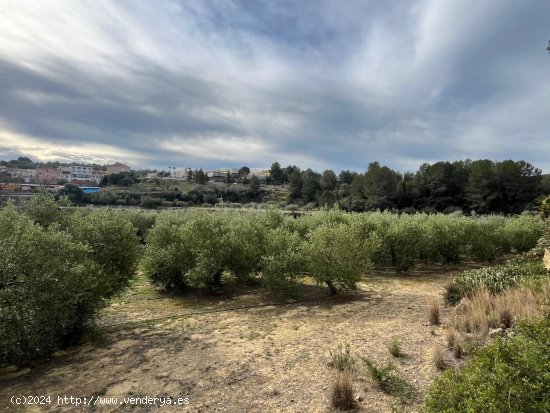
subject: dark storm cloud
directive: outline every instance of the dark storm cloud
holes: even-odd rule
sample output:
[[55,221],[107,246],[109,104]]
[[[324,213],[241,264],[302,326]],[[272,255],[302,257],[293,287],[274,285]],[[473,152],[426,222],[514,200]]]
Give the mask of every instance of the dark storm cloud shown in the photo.
[[544,51],[549,35],[546,22],[550,4],[544,1],[425,1],[275,2],[269,1],[179,2],[73,2],[7,3],[0,19],[0,156],[23,154],[44,159],[124,160],[139,166],[210,166],[233,165],[268,166],[273,160],[319,169],[366,169],[369,162],[377,160],[400,170],[412,169],[426,161],[487,157],[525,159],[550,171],[547,112],[549,91],[550,58]]

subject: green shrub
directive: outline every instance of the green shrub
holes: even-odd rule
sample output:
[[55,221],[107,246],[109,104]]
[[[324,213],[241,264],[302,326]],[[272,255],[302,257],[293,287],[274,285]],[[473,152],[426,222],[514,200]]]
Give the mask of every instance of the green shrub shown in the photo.
[[394,364],[390,362],[386,364],[379,365],[364,356],[362,359],[368,370],[372,379],[384,393],[397,397],[403,402],[415,397],[417,393],[413,386],[408,383],[403,379],[400,376],[396,370]]
[[305,270],[305,260],[302,251],[302,240],[297,232],[290,231],[285,228],[281,227],[269,231],[266,236],[266,240],[265,253],[262,259],[262,280],[266,288],[276,293],[284,295],[294,295],[296,283],[299,278]]
[[439,214],[428,216],[426,228],[426,237],[428,241],[431,261],[438,261],[445,264],[455,264],[459,263],[461,254],[464,253],[467,247],[467,225],[464,217],[457,213],[447,215]]
[[332,360],[331,362],[331,366],[342,372],[347,371],[353,371],[355,367],[355,359],[350,349],[349,345],[343,345],[341,343],[333,353],[330,349],[329,352]]
[[156,208],[162,205],[162,200],[158,198],[149,197],[147,196],[143,196],[141,200],[141,204],[140,205],[141,207],[151,209]]
[[[512,233],[520,227],[509,225],[512,220],[524,220],[530,232],[539,233],[540,218],[527,215],[517,218],[497,217],[468,217],[455,213],[450,215],[436,214],[397,215],[388,212],[380,213],[350,214],[334,209],[296,218],[285,216],[280,212],[269,209],[265,212],[253,211],[242,213],[229,210],[199,213],[199,211],[180,213],[181,218],[176,225],[172,213],[165,211],[159,214],[156,226],[149,230],[150,220],[143,224],[136,217],[130,218],[142,233],[151,232],[143,261],[141,266],[153,281],[168,287],[199,286],[220,287],[222,276],[234,276],[240,283],[252,277],[260,277],[268,288],[276,292],[290,293],[300,276],[309,273],[319,284],[326,285],[332,293],[344,288],[352,288],[372,264],[393,266],[399,271],[409,270],[418,262],[457,263],[465,254],[479,261],[493,260],[512,248],[503,233]],[[524,234],[516,236],[524,242],[523,249],[535,242]],[[168,215],[173,218],[164,219]]]
[[482,217],[468,220],[467,236],[467,247],[468,253],[476,262],[489,262],[494,260],[510,249],[503,245],[503,234],[501,230],[505,226],[506,218],[495,216],[488,217]]
[[205,211],[194,211],[178,215],[174,214],[166,214],[158,219],[155,225],[149,232],[147,244],[142,261],[142,269],[154,283],[161,284],[168,288],[202,287],[215,288],[221,287],[223,271],[226,269],[228,249],[224,242],[227,232],[227,226],[222,218],[221,214],[212,214]]
[[159,214],[157,212],[151,211],[129,210],[127,209],[119,212],[122,216],[130,221],[135,228],[136,234],[142,243],[144,244],[149,230],[153,227]]
[[507,219],[501,228],[499,236],[505,241],[507,247],[508,247],[506,252],[512,252],[519,253],[526,252],[535,247],[545,228],[546,224],[539,216],[535,216],[529,213],[524,213],[516,218]]
[[169,289],[181,289],[190,284],[185,275],[192,269],[193,261],[193,254],[189,240],[182,233],[182,228],[185,224],[187,214],[178,215],[170,213],[164,213],[159,215],[154,226],[148,232],[146,246],[140,262],[140,266],[143,272],[150,278],[153,283],[161,285]]
[[158,218],[155,225],[149,232],[147,243],[141,265],[142,270],[156,283],[171,288],[199,287],[218,288],[222,286],[222,276],[226,272],[234,276],[241,282],[253,276],[259,271],[265,244],[265,229],[256,223],[253,216],[241,216],[231,211],[214,213],[203,211],[193,211],[180,214],[166,214]]
[[103,271],[91,258],[87,246],[79,242],[68,233],[59,230],[59,226],[53,225],[46,228],[32,222],[30,218],[17,213],[13,207],[9,206],[0,212],[0,365],[25,363],[47,355],[78,335],[93,315],[104,303],[104,292],[102,288]]
[[525,280],[541,279],[549,276],[549,272],[545,269],[540,261],[512,262],[501,265],[464,271],[453,280],[446,288],[445,298],[448,303],[456,303],[463,297],[470,296],[477,288],[485,288],[494,293],[497,293],[514,286]]
[[517,336],[510,339],[498,338],[487,346],[476,351],[470,361],[460,370],[451,369],[435,379],[428,392],[425,413],[468,413],[472,412],[499,413],[505,412],[540,413],[550,411],[550,319],[546,318],[536,322],[520,325]]
[[223,237],[222,241],[225,252],[224,263],[223,262],[224,269],[241,281],[245,280],[253,276],[261,270],[261,264],[262,258],[265,254],[266,234],[266,229],[257,219],[230,212],[221,215],[226,228]]
[[339,224],[331,222],[327,222],[313,229],[308,233],[304,247],[305,256],[310,273],[318,283],[326,285],[333,295],[340,289],[353,289],[360,278],[371,266],[371,258],[378,244],[378,239],[374,237],[365,239],[362,235],[359,227],[355,225]]
[[66,197],[61,197],[57,202],[53,195],[45,188],[40,188],[37,193],[34,194],[30,200],[24,203],[23,207],[25,214],[29,217],[36,223],[44,227],[57,223],[61,224],[65,218],[66,215],[63,211],[63,207],[71,206],[69,199]]
[[388,347],[388,350],[392,356],[396,357],[400,357],[402,355],[400,342],[397,338],[393,338]]
[[395,267],[399,272],[408,270],[414,266],[415,261],[419,255],[419,240],[422,239],[422,229],[413,218],[407,215],[403,215],[389,220],[384,238],[381,240],[381,244],[386,248],[390,259],[391,266]]
[[126,217],[110,209],[105,208],[80,209],[69,216],[67,222],[67,231],[72,235],[74,239],[87,247],[89,256],[103,271],[103,276],[96,281],[101,284],[104,296],[111,296],[121,291],[128,283],[135,273],[139,254],[138,239],[134,226]]

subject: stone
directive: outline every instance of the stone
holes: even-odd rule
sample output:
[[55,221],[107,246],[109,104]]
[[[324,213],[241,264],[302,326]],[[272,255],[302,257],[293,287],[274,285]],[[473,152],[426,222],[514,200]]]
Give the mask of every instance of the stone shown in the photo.
[[545,252],[543,259],[543,263],[546,269],[550,271],[550,249],[546,249]]
[[491,329],[488,334],[489,337],[492,338],[498,336],[502,336],[504,332],[505,331],[501,328],[494,328],[496,329]]

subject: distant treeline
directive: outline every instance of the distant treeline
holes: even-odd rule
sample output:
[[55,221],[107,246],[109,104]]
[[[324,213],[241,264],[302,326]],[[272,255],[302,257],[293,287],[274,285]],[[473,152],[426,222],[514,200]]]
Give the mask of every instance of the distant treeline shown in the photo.
[[498,163],[488,160],[440,162],[432,164],[423,164],[416,173],[409,172],[402,174],[376,162],[370,164],[365,174],[342,170],[337,176],[333,170],[325,170],[322,174],[309,169],[303,171],[295,166],[281,167],[276,161],[271,168],[271,179],[274,184],[287,183],[289,187],[289,202],[304,204],[310,203],[331,206],[337,203],[343,209],[349,211],[384,210],[420,211],[431,212],[474,211],[480,213],[496,212],[505,213],[517,213],[533,207],[541,195],[550,193],[550,175],[541,176],[541,170],[527,162],[507,160]]
[[[256,177],[246,178],[249,168],[244,165],[239,171],[239,178],[228,177],[227,184],[238,182],[242,184],[238,186],[227,185],[223,187],[208,184],[206,175],[202,169],[191,171],[187,177],[198,185],[191,191],[178,190],[177,185],[163,188],[162,177],[170,173],[160,171],[158,180],[159,188],[153,193],[145,193],[132,189],[133,185],[145,180],[146,170],[126,172],[105,176],[100,183],[102,187],[113,185],[128,187],[127,191],[116,193],[107,191],[96,194],[84,194],[75,187],[67,187],[64,192],[76,203],[89,203],[107,205],[134,205],[147,207],[168,206],[188,206],[217,203],[221,200],[226,203],[241,204],[266,202],[281,207],[288,205],[310,209],[338,205],[342,210],[358,212],[378,210],[437,212],[517,213],[535,207],[541,196],[550,194],[550,175],[542,175],[541,170],[524,161],[465,160],[452,162],[425,163],[415,172],[400,173],[376,162],[371,163],[363,174],[348,170],[337,173],[332,170],[326,170],[321,173],[309,169],[303,170],[293,164],[283,168],[278,162],[273,163],[265,183],[280,188],[284,186],[286,193],[269,191]],[[28,158],[21,157],[12,161],[0,161],[0,166],[24,167],[38,165]]]

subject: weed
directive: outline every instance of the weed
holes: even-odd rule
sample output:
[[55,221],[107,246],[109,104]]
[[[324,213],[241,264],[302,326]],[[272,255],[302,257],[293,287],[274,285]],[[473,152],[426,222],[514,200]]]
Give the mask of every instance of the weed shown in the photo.
[[461,342],[457,339],[454,342],[452,347],[453,355],[456,359],[461,359],[463,355],[463,350]]
[[442,350],[440,347],[436,347],[433,353],[432,358],[434,366],[439,370],[445,370],[446,366],[445,360],[444,359],[444,355]]
[[399,375],[395,370],[395,366],[390,362],[384,365],[378,365],[366,357],[362,357],[362,359],[369,371],[370,375],[373,380],[383,392],[399,398],[402,403],[415,397],[417,393],[413,386],[408,383],[403,379]]
[[333,377],[331,399],[333,408],[341,410],[352,410],[355,406],[355,399],[354,399],[351,373],[349,370],[343,371],[337,370]]
[[457,340],[457,334],[455,330],[453,329],[449,329],[447,332],[447,341],[448,347],[449,349],[453,349],[454,345]]
[[395,357],[399,357],[402,355],[401,351],[401,347],[400,342],[397,338],[393,338],[388,348],[388,349],[391,355]]
[[429,311],[429,320],[432,325],[438,325],[440,322],[440,307],[439,300],[435,298],[430,302]]
[[355,363],[355,360],[353,355],[348,344],[345,345],[339,344],[335,352],[330,351],[329,349],[329,353],[332,359],[331,366],[342,372],[347,371],[353,371]]

